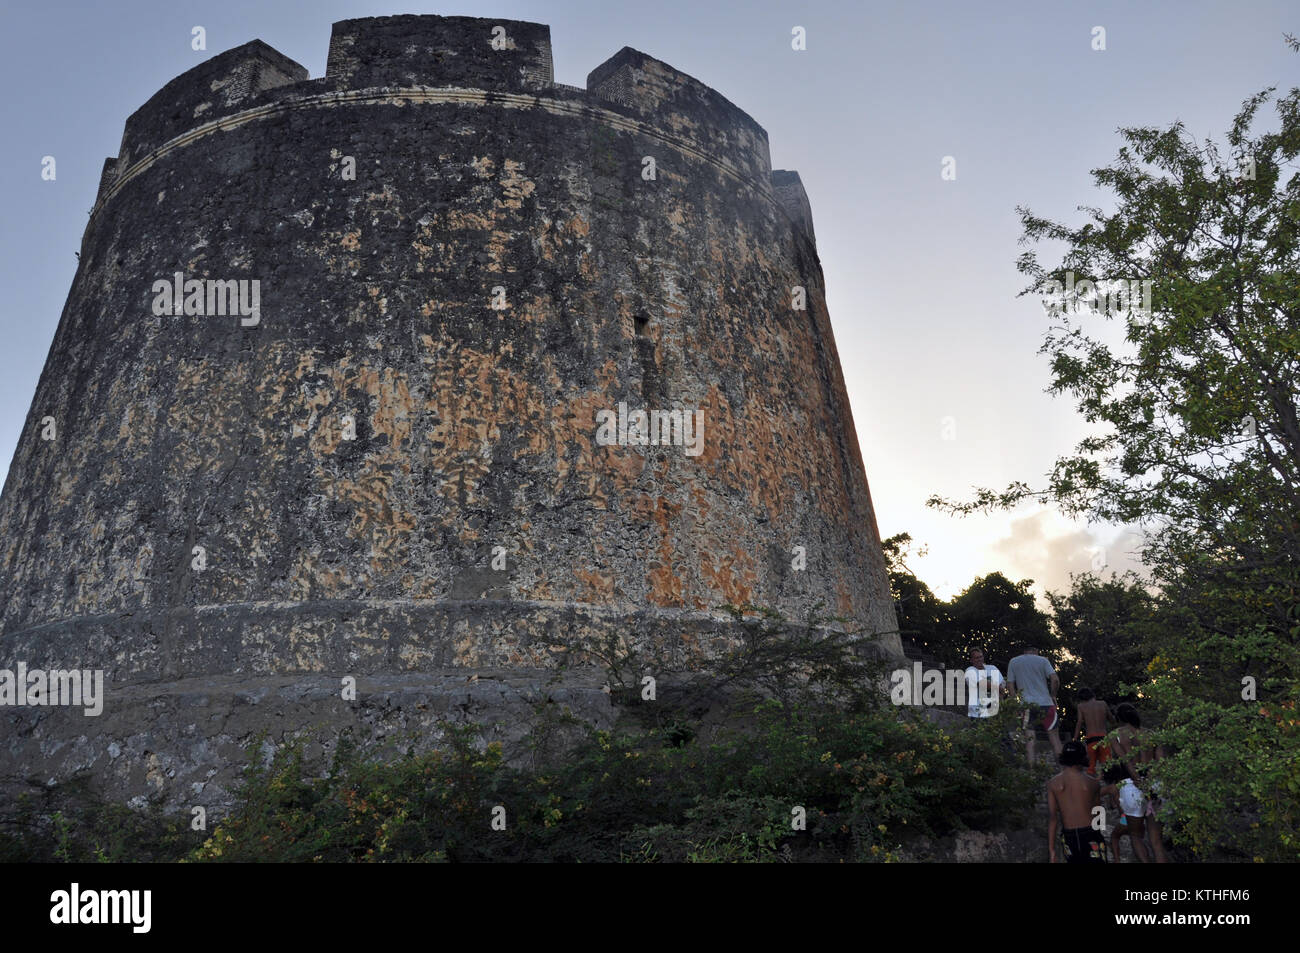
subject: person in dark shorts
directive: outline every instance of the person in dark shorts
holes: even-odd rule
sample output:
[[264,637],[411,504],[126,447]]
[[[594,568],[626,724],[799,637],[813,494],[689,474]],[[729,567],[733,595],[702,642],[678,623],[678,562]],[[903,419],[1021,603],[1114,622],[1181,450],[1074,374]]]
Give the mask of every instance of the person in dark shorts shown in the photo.
[[1082,742],[1070,741],[1064,745],[1058,758],[1063,770],[1047,783],[1049,819],[1048,827],[1049,859],[1051,863],[1059,863],[1057,851],[1058,814],[1062,825],[1068,863],[1105,863],[1104,839],[1101,833],[1093,827],[1093,809],[1100,805],[1100,783],[1083,771],[1088,762],[1087,752]]

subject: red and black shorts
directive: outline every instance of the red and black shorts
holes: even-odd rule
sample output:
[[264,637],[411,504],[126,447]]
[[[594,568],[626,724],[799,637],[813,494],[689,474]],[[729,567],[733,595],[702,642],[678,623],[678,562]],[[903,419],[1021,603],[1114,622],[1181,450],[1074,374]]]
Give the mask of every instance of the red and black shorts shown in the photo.
[[1023,713],[1022,722],[1022,727],[1027,729],[1032,721],[1039,721],[1044,731],[1050,733],[1058,728],[1059,722],[1058,710],[1056,706],[1041,706],[1030,704],[1029,708]]

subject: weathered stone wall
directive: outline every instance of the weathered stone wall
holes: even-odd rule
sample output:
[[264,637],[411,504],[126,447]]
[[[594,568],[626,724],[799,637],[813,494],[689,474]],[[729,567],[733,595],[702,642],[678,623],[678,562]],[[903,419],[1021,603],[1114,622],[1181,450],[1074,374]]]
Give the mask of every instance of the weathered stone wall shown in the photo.
[[524,21],[408,15],[345,20],[333,26],[325,77],[345,88],[433,86],[516,91],[546,88],[554,83],[549,26]]
[[[794,173],[771,173],[765,132],[724,98],[663,63],[626,48],[592,74],[588,93],[551,85],[548,27],[472,18],[395,17],[337,23],[323,81],[259,42],[224,53],[171,82],[129,119],[119,161],[109,160],[70,293],[0,501],[0,664],[106,669],[112,686],[305,673],[385,675],[499,667],[544,671],[555,633],[617,631],[690,653],[727,639],[721,604],[760,604],[799,618],[817,606],[847,617],[899,653],[874,514],[831,330],[806,196]],[[704,412],[703,450],[597,445],[596,413],[627,406]],[[245,327],[239,316],[153,314],[154,283],[184,278],[259,281],[260,323]],[[31,744],[10,740],[3,770],[20,771],[35,758]],[[504,25],[511,48],[491,48],[494,25]],[[792,570],[793,547],[806,547],[807,570]],[[807,310],[792,308],[793,287],[807,288]],[[495,546],[507,550],[505,570],[491,568]],[[656,178],[643,179],[644,157],[655,159]],[[40,437],[48,416],[58,437]]]

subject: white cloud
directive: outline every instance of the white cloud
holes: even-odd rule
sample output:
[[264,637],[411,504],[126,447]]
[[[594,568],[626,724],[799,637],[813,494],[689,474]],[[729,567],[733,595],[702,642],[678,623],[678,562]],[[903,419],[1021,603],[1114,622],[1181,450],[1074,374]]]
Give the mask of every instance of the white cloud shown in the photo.
[[1011,519],[1008,535],[994,542],[990,548],[999,570],[1015,582],[1025,578],[1033,579],[1037,593],[1069,591],[1070,575],[1090,572],[1107,578],[1113,573],[1122,574],[1130,569],[1145,574],[1137,553],[1140,544],[1140,534],[1131,528],[1105,525],[1090,527],[1064,519],[1053,511],[1044,509],[1026,516]]

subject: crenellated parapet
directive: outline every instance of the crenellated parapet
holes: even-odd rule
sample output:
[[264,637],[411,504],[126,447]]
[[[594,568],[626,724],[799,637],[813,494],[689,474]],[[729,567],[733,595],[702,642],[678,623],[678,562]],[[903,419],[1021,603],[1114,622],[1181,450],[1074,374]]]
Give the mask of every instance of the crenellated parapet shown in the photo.
[[756,179],[766,179],[770,172],[770,156],[766,131],[748,115],[710,87],[662,62],[632,48],[625,47],[587,76],[587,92],[596,99],[621,106],[677,135],[699,144],[711,153],[728,158]]
[[333,25],[325,78],[344,90],[378,87],[448,87],[509,91],[542,90],[554,84],[549,26],[525,21],[407,15],[344,20]]
[[253,41],[222,53],[187,71],[163,87],[127,119],[119,158],[119,169],[124,170],[162,145],[205,123],[240,110],[256,93],[309,79],[307,69],[259,40]]
[[772,189],[774,198],[793,223],[815,244],[815,235],[813,225],[811,206],[799,174],[790,170],[774,170],[771,174]]
[[640,51],[625,47],[589,74],[586,89],[554,82],[549,26],[525,21],[412,15],[343,20],[333,25],[325,77],[310,81],[306,69],[258,39],[220,54],[191,69],[164,86],[127,120],[119,156],[106,162],[97,199],[101,203],[111,195],[120,178],[152,160],[160,151],[185,145],[210,133],[293,110],[327,107],[342,102],[387,101],[372,91],[406,92],[408,103],[458,102],[504,108],[536,107],[575,112],[586,110],[621,131],[644,131],[654,140],[709,158],[715,165],[764,195],[769,193],[770,157],[766,131],[747,114],[709,86]]

